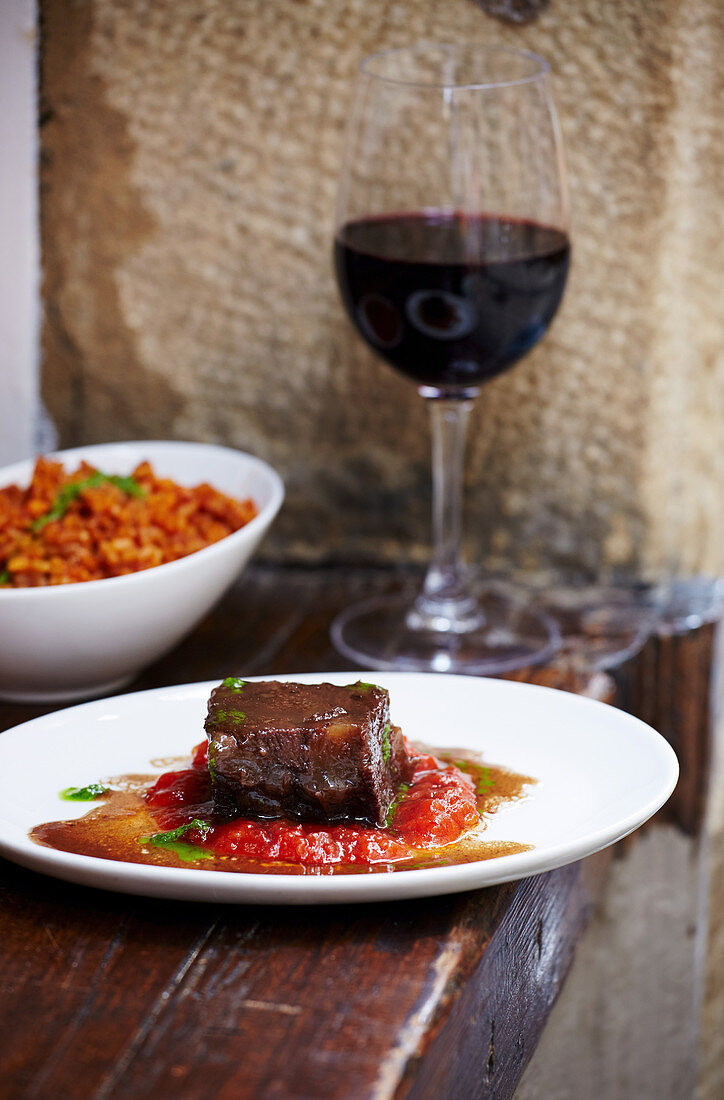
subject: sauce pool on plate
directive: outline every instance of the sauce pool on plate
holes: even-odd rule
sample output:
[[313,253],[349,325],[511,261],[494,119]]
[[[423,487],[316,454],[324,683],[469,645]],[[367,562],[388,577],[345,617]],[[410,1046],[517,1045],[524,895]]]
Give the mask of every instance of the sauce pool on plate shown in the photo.
[[484,841],[485,818],[504,804],[519,799],[534,779],[489,765],[468,752],[415,747],[416,764],[408,782],[401,785],[382,827],[351,821],[328,824],[295,821],[280,817],[267,820],[220,813],[212,798],[206,742],[195,749],[190,760],[160,775],[129,776],[62,793],[67,799],[93,799],[96,805],[83,817],[37,825],[29,834],[35,842],[58,850],[125,862],[229,872],[307,875],[377,873],[468,863],[529,850],[528,844]]

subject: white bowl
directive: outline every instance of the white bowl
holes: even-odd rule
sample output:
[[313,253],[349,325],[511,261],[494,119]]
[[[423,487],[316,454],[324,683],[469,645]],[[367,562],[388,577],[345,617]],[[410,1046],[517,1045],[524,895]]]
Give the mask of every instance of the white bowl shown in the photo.
[[[54,454],[72,471],[82,459],[110,474],[130,474],[138,463],[148,459],[157,474],[190,487],[205,481],[231,496],[253,499],[259,512],[247,525],[216,543],[176,561],[120,577],[46,587],[0,588],[0,698],[10,701],[65,701],[107,693],[125,685],[142,669],[174,646],[201,620],[243,569],[281,506],[285,490],[279,476],[268,464],[247,454],[219,446],[196,443],[149,441],[105,444],[77,448]],[[0,487],[15,483],[24,486],[30,482],[34,461],[30,460],[0,469]]]

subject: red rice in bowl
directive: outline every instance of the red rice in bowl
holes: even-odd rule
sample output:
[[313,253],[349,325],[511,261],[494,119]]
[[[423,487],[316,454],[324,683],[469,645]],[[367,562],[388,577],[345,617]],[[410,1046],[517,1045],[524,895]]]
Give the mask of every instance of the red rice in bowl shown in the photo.
[[188,489],[169,479],[157,477],[148,461],[140,463],[129,478],[107,478],[85,461],[72,473],[66,473],[62,463],[41,457],[37,460],[30,485],[24,490],[16,485],[0,488],[0,587],[36,587],[102,579],[133,573],[182,558],[225,537],[244,526],[258,513],[252,500],[235,500],[205,483]]

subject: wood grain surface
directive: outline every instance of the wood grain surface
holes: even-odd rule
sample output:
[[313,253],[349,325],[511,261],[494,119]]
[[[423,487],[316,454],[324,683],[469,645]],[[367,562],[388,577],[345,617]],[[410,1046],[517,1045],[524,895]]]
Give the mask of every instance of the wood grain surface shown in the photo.
[[704,623],[698,629],[679,633],[654,634],[647,641],[633,667],[633,692],[627,707],[664,735],[674,748],[680,763],[679,783],[665,809],[666,815],[690,835],[696,836],[701,829],[706,808],[713,738],[713,694],[712,665],[717,635],[717,623]]
[[[509,1098],[537,1042],[602,885],[610,857],[608,852],[533,879],[461,895],[393,904],[302,909],[190,904],[131,897],[64,884],[3,862],[0,866],[0,1095],[4,1098],[121,1098],[164,1097],[284,1100],[367,1100]],[[341,570],[284,570],[256,567],[176,652],[147,671],[133,689],[238,674],[288,673],[349,667],[331,648],[327,632],[332,615],[353,598],[389,587],[387,574]],[[535,674],[570,689],[607,692],[611,685],[569,665]],[[40,708],[0,705],[0,729],[40,713]]]

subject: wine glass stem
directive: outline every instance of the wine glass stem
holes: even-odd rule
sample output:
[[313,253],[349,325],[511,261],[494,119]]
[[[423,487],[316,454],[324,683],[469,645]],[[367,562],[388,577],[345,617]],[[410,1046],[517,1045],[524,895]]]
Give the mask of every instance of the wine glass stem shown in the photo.
[[427,398],[432,434],[432,480],[433,494],[432,523],[433,545],[431,562],[424,581],[422,592],[416,601],[408,625],[418,628],[463,633],[479,628],[484,621],[472,589],[470,573],[462,553],[462,503],[465,443],[468,420],[473,403],[472,399]]

